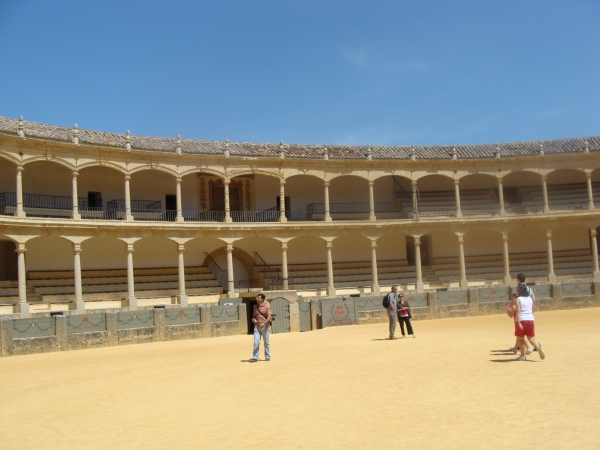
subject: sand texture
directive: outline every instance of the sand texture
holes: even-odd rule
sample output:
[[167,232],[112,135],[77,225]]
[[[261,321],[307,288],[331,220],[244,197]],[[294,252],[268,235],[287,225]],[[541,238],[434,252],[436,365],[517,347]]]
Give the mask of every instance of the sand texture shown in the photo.
[[417,339],[386,341],[387,324],[348,326],[310,332],[272,335],[272,362],[245,363],[251,355],[252,336],[241,336],[158,343],[0,358],[0,449],[230,449],[455,448],[600,449],[600,308],[536,313],[536,332],[548,356],[544,362],[534,352],[527,362],[514,362],[514,354],[503,351],[514,344],[511,320],[501,315],[414,322]]

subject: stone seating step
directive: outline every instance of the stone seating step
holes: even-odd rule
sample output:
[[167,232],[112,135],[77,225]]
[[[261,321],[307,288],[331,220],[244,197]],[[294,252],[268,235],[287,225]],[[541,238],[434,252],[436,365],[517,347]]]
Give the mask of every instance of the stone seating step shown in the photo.
[[[86,293],[82,296],[84,301],[94,301],[117,300],[127,299],[128,295],[128,291],[119,291],[121,292],[103,293]],[[157,290],[136,292],[136,298],[141,299],[145,298],[168,297],[176,296],[179,290],[169,289],[164,290]],[[42,301],[45,303],[69,303],[74,301],[75,299],[73,294],[54,294],[52,295],[46,295],[42,296]],[[213,288],[200,288],[186,289],[186,294],[189,296],[217,294],[222,294],[222,288]]]
[[[27,283],[28,286],[33,287],[66,286],[73,285],[74,281],[72,278],[61,278],[57,279],[43,279],[29,280]],[[127,276],[122,276],[120,277],[112,277],[102,278],[98,277],[88,278],[82,278],[82,285],[99,285],[125,283],[127,282]],[[135,283],[154,282],[178,282],[178,275],[152,275],[150,276],[143,276],[135,277]],[[186,272],[186,281],[210,280],[214,278],[211,273],[205,273],[188,275]]]
[[[74,278],[74,273],[71,269],[64,271],[32,271],[28,272],[28,279]],[[82,270],[82,278],[121,276],[127,276],[127,269],[107,269],[105,270]],[[178,268],[146,268],[144,269],[134,269],[134,276],[155,275],[163,275],[178,274]],[[197,267],[186,267],[185,270],[186,274],[209,273],[208,268],[203,266]]]
[[[127,291],[127,284],[112,284],[110,285],[84,286],[82,287],[83,293],[93,293],[112,292]],[[178,282],[172,283],[135,283],[135,292],[142,291],[168,289],[178,289]],[[67,294],[74,293],[75,289],[73,285],[68,286],[52,287],[40,287],[35,289],[35,292],[40,295],[59,294]],[[194,282],[186,283],[186,292],[188,287],[191,288],[205,288],[218,286],[218,281],[214,280],[203,280]]]

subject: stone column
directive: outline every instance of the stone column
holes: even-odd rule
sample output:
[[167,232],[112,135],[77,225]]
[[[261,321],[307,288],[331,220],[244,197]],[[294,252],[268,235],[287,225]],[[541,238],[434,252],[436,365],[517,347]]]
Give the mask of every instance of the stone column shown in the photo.
[[225,204],[225,222],[229,222],[228,223],[232,222],[232,220],[230,212],[230,205],[229,188],[230,180],[224,180],[224,192],[225,200],[224,198]]
[[587,188],[588,196],[588,209],[590,210],[594,210],[595,208],[593,196],[592,182],[591,177],[592,179],[592,174],[590,173],[586,173]]
[[25,256],[26,249],[24,243],[17,243],[15,252],[16,251],[18,255],[18,289],[19,301],[16,307],[16,312],[21,314],[21,318],[27,318],[31,317],[30,307],[27,302],[27,296]]
[[185,244],[178,244],[178,276],[179,286],[178,303],[183,307],[188,307],[188,298],[186,294],[185,287],[185,275],[184,256]]
[[546,179],[546,175],[542,175],[542,187],[543,195],[544,213],[546,213],[550,212],[548,199],[547,186]]
[[78,171],[73,171],[72,174],[72,219],[81,219],[81,217],[78,208],[78,182],[77,184]]
[[547,242],[547,250],[548,272],[548,281],[552,283],[556,283],[556,277],[554,271],[553,261],[552,244],[552,234],[551,230],[546,232]]
[[417,209],[418,209],[417,200],[417,181],[413,180],[411,184],[412,186],[412,212],[413,220],[415,220],[418,218],[418,214]]
[[283,181],[280,181],[280,221],[281,223],[285,223],[287,222],[287,218],[285,214],[285,181],[281,180]]
[[508,241],[508,233],[502,233],[503,245],[503,252],[504,274],[504,284],[510,287],[512,280],[510,274],[509,258]]
[[416,286],[417,292],[424,292],[424,284],[422,278],[421,253],[420,248],[421,241],[420,240],[420,236],[413,236],[414,240],[415,252],[415,257],[416,279]]
[[282,242],[281,246],[282,252],[282,269],[283,287],[284,291],[289,289],[288,276],[287,253],[287,244],[286,242]]
[[227,255],[227,269],[228,289],[228,293],[230,296],[235,293],[235,285],[233,267],[233,259],[232,254],[233,250],[233,246],[231,243],[227,243],[226,249]]
[[324,209],[325,215],[324,219],[327,223],[332,221],[332,219],[330,215],[329,192],[329,182],[325,180],[324,185]]
[[128,221],[133,221],[134,219],[131,213],[131,208],[130,187],[130,182],[131,176],[129,175],[125,175],[125,210],[126,208],[125,216],[125,220]]
[[22,173],[25,167],[21,166],[17,166],[16,171],[17,169],[16,176],[16,209],[15,216],[21,218],[26,216],[23,206],[23,200],[22,177]]
[[459,250],[459,256],[460,278],[460,289],[468,289],[468,282],[466,278],[466,270],[464,250],[464,233],[456,233],[458,238]]
[[499,212],[501,216],[502,216],[506,215],[503,192],[503,186],[502,179],[498,178],[498,188],[499,204],[500,210]]
[[597,281],[600,280],[600,273],[598,257],[597,236],[596,229],[592,228],[590,230],[591,241],[593,260],[593,268],[594,266],[593,275],[593,279]]
[[127,243],[127,275],[128,293],[128,297],[127,302],[130,310],[137,310],[137,299],[135,296],[134,278],[133,257],[134,247],[132,243]]
[[371,251],[372,273],[372,293],[376,295],[380,295],[380,287],[378,283],[378,270],[377,263],[376,248],[377,246],[376,239],[371,239]]
[[182,180],[179,176],[176,179],[176,206],[177,210],[176,215],[176,222],[184,222],[184,219],[182,213],[182,205],[181,184]]
[[376,220],[375,212],[374,193],[374,181],[369,181],[369,220],[374,221]]
[[83,300],[82,286],[81,263],[80,254],[81,256],[81,244],[76,243],[73,244],[74,254],[74,277],[75,299],[75,308],[78,313],[83,314],[85,311],[85,303]]
[[327,295],[333,298],[336,294],[336,290],[334,286],[333,264],[332,261],[332,250],[333,244],[331,241],[327,241],[327,246],[326,244],[327,252],[327,268],[328,280]]
[[456,212],[456,217],[459,218],[463,216],[462,213],[460,199],[459,184],[459,180],[454,180],[455,192]]

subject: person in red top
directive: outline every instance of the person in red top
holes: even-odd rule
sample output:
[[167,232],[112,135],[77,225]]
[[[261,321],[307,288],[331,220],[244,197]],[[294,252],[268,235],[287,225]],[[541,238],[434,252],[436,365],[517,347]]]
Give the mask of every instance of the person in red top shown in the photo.
[[405,338],[405,332],[404,325],[406,324],[408,335],[412,335],[416,339],[410,320],[411,316],[410,311],[410,306],[408,302],[404,298],[404,294],[401,292],[398,296],[399,300],[397,307],[398,317],[400,324],[402,334],[402,338]]
[[264,342],[265,360],[270,362],[270,353],[269,330],[272,314],[270,306],[266,299],[265,295],[261,293],[256,296],[257,305],[254,309],[252,321],[255,325],[254,330],[254,339],[253,358],[249,361],[256,362],[259,360],[259,353],[261,335]]

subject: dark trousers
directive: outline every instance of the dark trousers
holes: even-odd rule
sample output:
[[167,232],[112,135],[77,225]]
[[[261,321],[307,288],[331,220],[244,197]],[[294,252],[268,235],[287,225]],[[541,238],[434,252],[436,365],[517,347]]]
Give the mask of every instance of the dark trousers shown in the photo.
[[413,335],[413,329],[409,318],[407,317],[398,316],[399,321],[402,335],[405,336],[405,331],[404,324],[406,323],[407,330],[409,335]]

